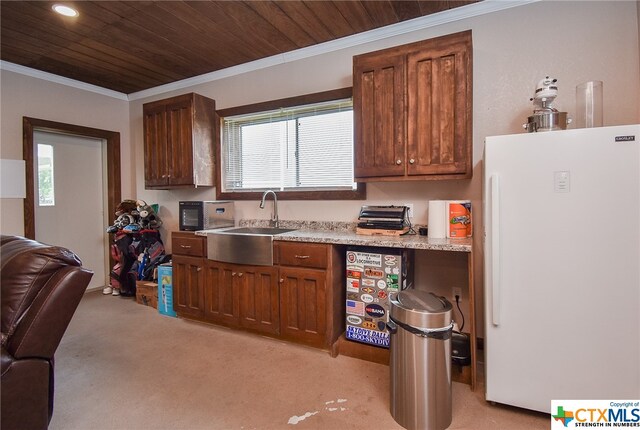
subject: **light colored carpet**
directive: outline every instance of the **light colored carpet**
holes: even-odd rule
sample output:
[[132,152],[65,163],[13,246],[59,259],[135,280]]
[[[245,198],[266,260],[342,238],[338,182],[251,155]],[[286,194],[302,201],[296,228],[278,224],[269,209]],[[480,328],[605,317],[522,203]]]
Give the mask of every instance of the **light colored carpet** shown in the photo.
[[[159,315],[155,309],[139,305],[131,298],[104,296],[99,291],[85,294],[56,354],[55,407],[50,429],[173,429],[401,429],[389,414],[389,367],[343,356],[333,358],[326,352],[251,334]],[[503,406],[493,406],[484,401],[482,386],[473,393],[465,384],[453,383],[453,429],[549,429],[549,416]]]

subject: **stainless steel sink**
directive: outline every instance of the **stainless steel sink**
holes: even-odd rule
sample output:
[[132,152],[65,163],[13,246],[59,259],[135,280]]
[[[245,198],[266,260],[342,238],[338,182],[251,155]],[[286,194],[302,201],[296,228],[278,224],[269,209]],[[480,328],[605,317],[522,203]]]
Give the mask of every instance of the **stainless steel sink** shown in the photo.
[[225,229],[213,232],[207,233],[207,241],[208,259],[217,261],[240,264],[270,266],[273,265],[273,236],[296,230],[290,229],[270,227],[239,227],[237,228]]

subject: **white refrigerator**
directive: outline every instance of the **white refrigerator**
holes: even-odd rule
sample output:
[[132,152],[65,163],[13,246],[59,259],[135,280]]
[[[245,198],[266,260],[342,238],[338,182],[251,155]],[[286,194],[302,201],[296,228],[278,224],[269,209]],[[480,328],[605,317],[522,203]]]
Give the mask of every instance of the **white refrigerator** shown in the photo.
[[485,141],[483,191],[484,206],[485,354],[486,400],[544,412],[551,412],[551,400],[577,400],[640,399],[640,125],[620,126],[488,137]]

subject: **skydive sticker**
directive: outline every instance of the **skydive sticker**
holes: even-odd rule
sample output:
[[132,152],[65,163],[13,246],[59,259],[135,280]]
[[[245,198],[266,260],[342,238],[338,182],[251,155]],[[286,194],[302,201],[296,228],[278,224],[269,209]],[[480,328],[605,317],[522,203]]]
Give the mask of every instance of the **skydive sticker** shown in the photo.
[[363,328],[351,326],[346,326],[346,338],[352,340],[376,345],[384,347],[389,347],[389,333],[385,331],[381,332]]

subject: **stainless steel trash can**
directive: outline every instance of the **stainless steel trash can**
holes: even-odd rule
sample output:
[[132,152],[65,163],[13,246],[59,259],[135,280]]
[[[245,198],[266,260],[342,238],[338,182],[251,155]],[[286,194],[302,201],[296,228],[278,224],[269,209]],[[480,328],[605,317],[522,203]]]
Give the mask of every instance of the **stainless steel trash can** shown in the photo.
[[418,290],[404,290],[390,297],[390,316],[389,320],[390,342],[390,361],[391,413],[396,422],[408,430],[444,430],[451,424],[452,417],[451,398],[451,357],[452,307],[450,302],[429,292]]

